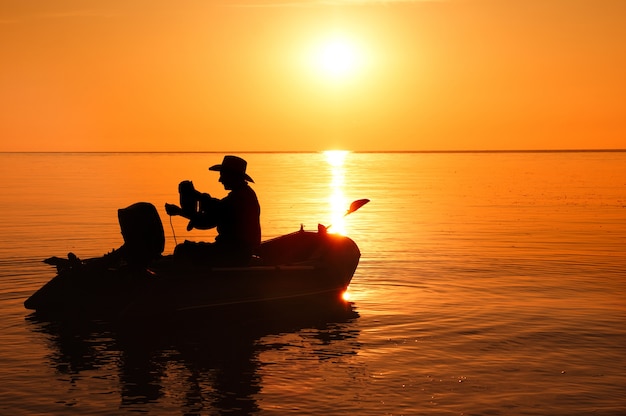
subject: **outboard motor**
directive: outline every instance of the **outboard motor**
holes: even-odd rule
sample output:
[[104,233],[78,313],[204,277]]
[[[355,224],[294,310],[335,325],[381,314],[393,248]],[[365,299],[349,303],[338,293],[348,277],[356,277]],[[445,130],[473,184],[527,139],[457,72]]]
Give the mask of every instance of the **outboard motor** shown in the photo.
[[145,202],[138,202],[126,208],[118,209],[118,220],[121,228],[121,232],[125,242],[123,248],[123,256],[130,264],[145,265],[160,257],[164,249],[165,243],[164,229],[157,210],[153,204]]

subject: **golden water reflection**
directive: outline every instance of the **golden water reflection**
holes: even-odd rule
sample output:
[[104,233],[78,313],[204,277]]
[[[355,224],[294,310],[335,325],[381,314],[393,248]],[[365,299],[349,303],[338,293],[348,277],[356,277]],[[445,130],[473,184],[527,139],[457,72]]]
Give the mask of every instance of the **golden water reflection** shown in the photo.
[[323,152],[327,162],[330,166],[331,177],[330,184],[329,200],[331,216],[331,225],[329,228],[329,232],[345,235],[346,231],[344,216],[348,205],[344,192],[345,176],[345,170],[344,163],[347,156],[350,152],[343,150],[331,150]]

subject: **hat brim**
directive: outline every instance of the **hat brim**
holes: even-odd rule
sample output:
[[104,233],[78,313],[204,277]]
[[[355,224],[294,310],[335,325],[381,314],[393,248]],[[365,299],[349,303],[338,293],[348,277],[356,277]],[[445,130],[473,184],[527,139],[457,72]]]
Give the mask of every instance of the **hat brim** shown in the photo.
[[245,173],[237,172],[232,170],[224,169],[223,169],[223,165],[219,164],[212,166],[208,168],[208,170],[222,172],[223,170],[231,173],[242,176],[246,181],[254,183],[254,181],[250,176]]

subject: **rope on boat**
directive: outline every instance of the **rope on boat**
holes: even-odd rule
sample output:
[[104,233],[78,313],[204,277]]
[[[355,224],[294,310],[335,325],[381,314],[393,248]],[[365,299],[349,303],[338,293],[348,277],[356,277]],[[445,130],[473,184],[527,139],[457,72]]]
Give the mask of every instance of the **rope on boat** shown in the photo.
[[175,243],[176,247],[178,245],[175,233],[175,228],[174,230],[172,219],[172,215],[169,215],[169,219],[170,225],[172,230]]

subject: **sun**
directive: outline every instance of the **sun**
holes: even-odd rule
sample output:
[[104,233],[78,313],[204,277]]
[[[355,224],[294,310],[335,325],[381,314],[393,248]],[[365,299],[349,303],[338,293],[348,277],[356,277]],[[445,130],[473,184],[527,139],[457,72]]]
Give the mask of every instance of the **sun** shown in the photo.
[[356,64],[355,48],[344,40],[339,39],[330,42],[322,46],[319,51],[319,56],[318,56],[320,68],[323,72],[333,77],[341,77],[354,71]]
[[363,65],[363,51],[355,41],[346,36],[333,35],[320,41],[314,49],[312,60],[313,67],[318,74],[327,79],[334,80],[345,80],[357,75]]

